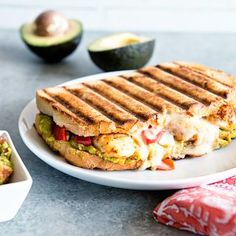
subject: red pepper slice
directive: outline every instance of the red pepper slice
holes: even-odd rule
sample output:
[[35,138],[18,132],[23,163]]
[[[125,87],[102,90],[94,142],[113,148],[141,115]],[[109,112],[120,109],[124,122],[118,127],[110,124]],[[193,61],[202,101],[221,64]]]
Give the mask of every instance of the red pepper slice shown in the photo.
[[57,125],[54,123],[52,129],[53,134],[56,140],[65,141],[67,141],[67,131],[65,127],[61,127]]
[[160,131],[156,136],[156,141],[158,144],[161,138],[165,133],[165,131]]
[[152,143],[158,143],[160,139],[165,132],[166,131],[159,131],[157,134],[157,130],[154,128],[150,128],[146,130],[144,130],[142,131],[142,135],[144,142],[148,145]]
[[88,146],[92,144],[92,138],[90,137],[86,137],[75,135],[74,134],[74,139],[77,143],[82,144],[86,146]]
[[175,169],[175,165],[173,160],[168,158],[161,161],[163,162],[161,164],[157,166],[156,170],[173,170]]

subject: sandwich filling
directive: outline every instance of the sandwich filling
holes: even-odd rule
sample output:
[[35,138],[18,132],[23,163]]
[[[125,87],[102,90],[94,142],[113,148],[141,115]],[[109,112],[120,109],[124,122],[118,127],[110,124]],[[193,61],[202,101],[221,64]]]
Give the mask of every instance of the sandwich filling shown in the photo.
[[236,109],[234,105],[230,105],[229,104],[225,105],[222,105],[219,110],[207,117],[206,119],[210,122],[218,126],[219,128],[219,136],[217,140],[217,148],[219,148],[227,146],[231,141],[231,139],[232,139],[236,138]]
[[178,159],[183,158],[186,156],[200,156],[210,152],[216,149],[227,146],[231,141],[232,139],[236,138],[236,110],[234,106],[228,104],[226,105],[222,105],[218,110],[207,117],[200,118],[200,117],[185,115],[187,114],[178,114],[176,113],[167,115],[163,125],[174,136],[176,143],[175,148],[172,154],[173,159]]
[[159,169],[168,170],[175,168],[173,162],[170,158],[172,151],[175,145],[174,137],[169,133],[158,127],[152,127],[150,126],[139,130],[132,134],[103,134],[93,137],[84,137],[73,134],[62,127],[57,126],[50,116],[41,113],[36,116],[35,127],[44,140],[52,149],[56,150],[56,146],[62,142],[63,142],[73,148],[98,156],[103,159],[114,163],[125,164],[131,161],[141,161],[140,169],[145,169],[150,168],[153,170]]
[[[198,117],[189,116],[182,114],[172,114],[167,116],[164,124],[168,129],[174,136],[175,140],[178,142],[176,147],[178,147],[171,155],[176,159],[183,158],[187,155],[192,156],[200,156],[205,154],[215,149],[217,145],[217,140],[219,136],[219,126],[212,124],[206,120]],[[182,146],[180,148],[177,146]]]
[[183,114],[168,114],[161,124],[157,127],[147,126],[130,134],[115,133],[109,134],[102,134],[98,136],[85,137],[76,135],[70,132],[63,127],[59,127],[53,120],[51,116],[40,113],[36,117],[35,125],[39,133],[50,147],[55,150],[58,145],[63,142],[76,150],[83,151],[98,156],[104,160],[120,164],[126,164],[132,161],[141,161],[140,170],[149,169],[155,170],[160,169],[169,170],[175,168],[172,159],[180,159],[186,156],[201,156],[215,149],[223,147],[229,144],[232,139],[236,137],[236,126],[233,122],[226,121],[227,125],[218,124],[216,115],[213,123],[213,116],[208,119],[190,116]]

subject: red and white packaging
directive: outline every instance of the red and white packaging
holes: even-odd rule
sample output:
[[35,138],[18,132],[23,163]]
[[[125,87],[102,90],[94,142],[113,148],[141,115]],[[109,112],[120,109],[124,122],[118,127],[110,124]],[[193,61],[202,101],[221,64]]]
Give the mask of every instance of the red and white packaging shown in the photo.
[[213,184],[181,190],[166,199],[162,202],[154,209],[153,214],[155,220],[166,225],[177,228],[181,230],[186,230],[203,235],[218,236],[236,236],[236,176],[235,176]]

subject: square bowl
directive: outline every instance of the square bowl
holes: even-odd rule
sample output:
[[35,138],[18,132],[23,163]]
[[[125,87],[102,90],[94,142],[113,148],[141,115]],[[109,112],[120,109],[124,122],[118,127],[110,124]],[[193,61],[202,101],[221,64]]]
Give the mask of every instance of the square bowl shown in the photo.
[[13,164],[13,172],[10,178],[8,183],[1,185],[0,186],[0,222],[7,221],[13,219],[17,213],[25,199],[31,187],[32,183],[32,179],[29,173],[21,159],[15,148],[10,136],[7,131],[0,130],[0,135],[7,141],[10,146],[12,150],[11,160]]

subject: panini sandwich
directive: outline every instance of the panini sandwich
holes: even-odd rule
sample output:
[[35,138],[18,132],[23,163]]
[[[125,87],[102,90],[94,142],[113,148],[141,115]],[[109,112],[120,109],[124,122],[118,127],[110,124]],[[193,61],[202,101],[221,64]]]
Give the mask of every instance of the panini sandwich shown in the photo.
[[236,79],[232,76],[204,66],[183,62],[173,62],[142,68],[137,71],[118,76],[109,77],[102,80],[81,83],[60,87],[54,87],[38,90],[36,94],[37,105],[40,112],[36,117],[35,126],[38,133],[43,139],[54,151],[58,151],[68,162],[79,167],[92,169],[96,168],[106,170],[145,169],[149,168],[153,170],[160,169],[174,169],[173,159],[177,159],[194,156],[201,156],[215,149],[226,146],[236,135],[236,117],[235,98],[236,94],[235,85]]

